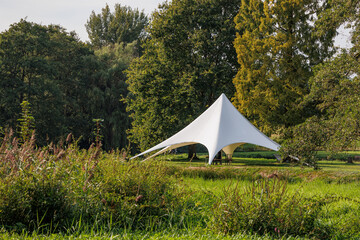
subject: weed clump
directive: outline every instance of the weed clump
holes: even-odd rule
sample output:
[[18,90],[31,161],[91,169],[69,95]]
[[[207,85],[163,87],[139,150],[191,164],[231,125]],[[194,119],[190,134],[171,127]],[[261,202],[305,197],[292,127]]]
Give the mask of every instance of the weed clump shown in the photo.
[[326,200],[314,198],[308,199],[301,196],[300,192],[290,193],[287,190],[287,182],[275,179],[263,179],[255,181],[248,187],[242,190],[237,187],[225,189],[222,196],[217,201],[214,208],[212,221],[212,225],[217,232],[231,234],[244,231],[262,234],[270,234],[276,236],[291,235],[295,236],[300,235],[323,235],[319,231],[316,220],[321,210],[321,206],[325,204]]

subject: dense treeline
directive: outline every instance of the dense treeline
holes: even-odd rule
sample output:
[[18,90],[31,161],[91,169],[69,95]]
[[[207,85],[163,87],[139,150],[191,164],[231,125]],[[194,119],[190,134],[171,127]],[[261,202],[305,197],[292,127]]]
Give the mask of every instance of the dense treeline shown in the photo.
[[[0,127],[18,129],[21,116],[21,102],[28,101],[33,115],[38,145],[42,145],[59,140],[71,132],[77,137],[83,136],[80,142],[85,147],[93,138],[94,121],[101,122],[101,134],[105,150],[127,147],[129,140],[142,150],[170,136],[190,122],[203,111],[223,92],[230,97],[237,108],[262,130],[268,133],[275,133],[283,139],[286,153],[297,151],[298,156],[323,148],[336,151],[356,146],[359,138],[359,89],[359,2],[352,0],[331,0],[320,2],[312,0],[245,1],[213,0],[196,1],[190,0],[174,0],[163,4],[151,15],[151,20],[141,11],[116,4],[113,13],[107,4],[98,15],[94,11],[85,25],[91,42],[83,44],[74,33],[68,33],[62,27],[53,25],[45,26],[22,20],[0,34]],[[351,27],[352,48],[335,57],[334,39],[338,27],[345,23]]]
[[1,34],[0,49],[1,64],[0,69],[1,98],[0,103],[0,127],[18,129],[21,110],[21,103],[25,101],[29,102],[31,111],[35,120],[35,124],[37,143],[43,145],[52,142],[57,142],[71,132],[77,137],[82,137],[80,143],[85,147],[93,138],[94,119],[102,119],[102,131],[104,148],[108,149],[127,146],[126,131],[129,127],[129,119],[126,113],[125,104],[120,100],[127,96],[126,76],[124,72],[132,59],[138,55],[138,44],[136,40],[130,43],[115,43],[96,50],[89,45],[82,42],[78,39],[75,33],[68,33],[59,26],[44,26],[23,20],[12,25],[9,29]]
[[25,100],[31,103],[31,109],[36,120],[37,138],[39,144],[45,144],[48,139],[53,141],[70,132],[78,136],[82,135],[86,138],[90,128],[87,100],[88,89],[86,87],[89,76],[89,68],[98,68],[90,64],[94,55],[93,51],[83,43],[79,41],[74,33],[68,33],[62,28],[58,26],[44,26],[23,20],[14,24],[6,31],[1,34],[0,51],[1,64],[0,68],[1,90],[0,110],[1,126],[15,129],[20,115],[20,104]]

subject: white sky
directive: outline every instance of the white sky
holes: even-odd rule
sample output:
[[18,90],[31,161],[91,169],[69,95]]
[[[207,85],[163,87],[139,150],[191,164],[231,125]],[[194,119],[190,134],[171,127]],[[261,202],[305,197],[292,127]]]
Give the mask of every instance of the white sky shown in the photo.
[[142,10],[149,15],[157,8],[159,4],[165,2],[165,0],[0,0],[0,33],[6,30],[14,23],[19,22],[21,18],[27,17],[27,20],[33,22],[45,25],[54,24],[60,25],[65,28],[70,32],[74,30],[79,35],[80,39],[84,41],[88,40],[88,36],[84,25],[85,25],[93,9],[96,13],[100,13],[102,8],[108,3],[109,7],[113,12],[115,3],[128,6]]
[[[7,30],[11,24],[19,22],[21,18],[27,17],[27,20],[33,22],[45,25],[52,24],[57,24],[67,29],[69,32],[74,30],[79,36],[81,40],[86,41],[88,40],[88,36],[84,25],[85,25],[93,9],[96,13],[100,13],[102,8],[104,8],[107,2],[112,12],[115,4],[118,3],[142,10],[149,15],[157,8],[159,4],[165,2],[165,0],[0,0],[0,32]],[[335,39],[335,45],[342,47],[350,47],[351,45],[349,41],[349,31],[342,30],[340,35]]]

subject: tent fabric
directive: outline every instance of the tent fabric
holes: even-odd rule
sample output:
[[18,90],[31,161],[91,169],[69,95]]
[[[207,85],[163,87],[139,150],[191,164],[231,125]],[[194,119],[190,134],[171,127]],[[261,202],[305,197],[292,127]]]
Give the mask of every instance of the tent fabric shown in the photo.
[[204,145],[207,149],[209,154],[209,159],[208,163],[211,164],[216,154],[222,149],[227,154],[232,154],[237,147],[245,143],[249,143],[257,145],[277,151],[280,147],[280,145],[273,141],[261,132],[244,117],[232,104],[223,93],[209,108],[191,123],[183,129],[171,137],[155,146],[133,157],[135,158],[158,149],[163,149],[147,158],[151,158],[164,152],[180,147],[197,143]]

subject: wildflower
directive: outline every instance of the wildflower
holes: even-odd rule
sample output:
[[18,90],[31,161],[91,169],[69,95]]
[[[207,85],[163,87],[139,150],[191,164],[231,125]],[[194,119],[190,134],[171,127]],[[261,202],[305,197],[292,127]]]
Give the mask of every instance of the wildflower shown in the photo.
[[143,198],[143,195],[140,195],[136,197],[135,201],[138,202]]

